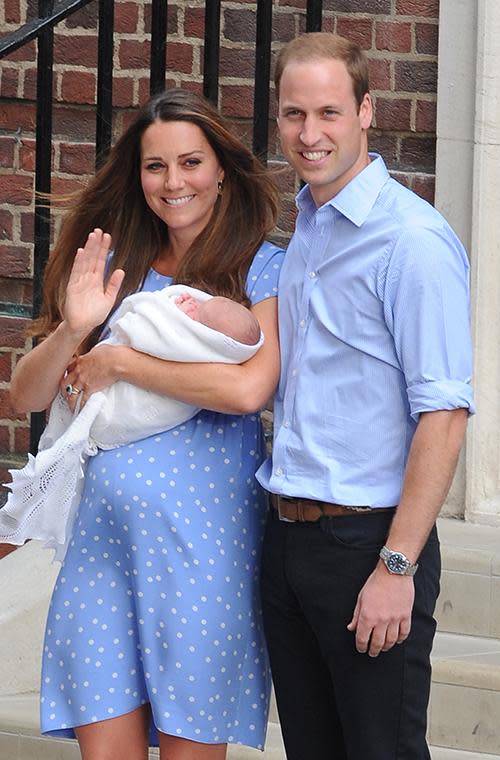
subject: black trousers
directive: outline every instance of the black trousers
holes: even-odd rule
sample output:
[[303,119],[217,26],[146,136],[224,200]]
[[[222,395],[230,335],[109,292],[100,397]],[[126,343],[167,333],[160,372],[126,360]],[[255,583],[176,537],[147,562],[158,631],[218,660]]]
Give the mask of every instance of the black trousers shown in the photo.
[[280,521],[273,508],[269,516],[264,547],[262,585],[264,619],[280,720],[288,760],[431,760],[426,741],[426,716],[430,686],[430,653],[435,632],[434,609],[439,590],[440,557],[437,533],[434,528],[420,558],[415,580],[415,597],[411,633],[405,642],[374,658],[356,652],[354,635],[345,628],[351,619],[358,594],[377,562],[379,551],[387,536],[392,516],[388,513],[321,518],[317,523],[288,523]]

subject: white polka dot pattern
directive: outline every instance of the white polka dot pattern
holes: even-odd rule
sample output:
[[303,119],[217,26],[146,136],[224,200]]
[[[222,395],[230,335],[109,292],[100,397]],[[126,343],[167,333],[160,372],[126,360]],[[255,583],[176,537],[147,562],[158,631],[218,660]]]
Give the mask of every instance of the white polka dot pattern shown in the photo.
[[[253,476],[264,455],[259,415],[233,417],[205,411],[177,428],[119,449],[99,452],[89,463],[83,495],[70,546],[55,587],[49,613],[44,646],[41,706],[42,732],[60,736],[73,736],[73,727],[128,713],[147,701],[152,705],[151,744],[157,744],[156,730],[207,743],[232,742],[263,748],[266,729],[270,681],[258,599],[258,574],[266,501]],[[276,294],[282,252],[266,243],[255,257],[247,279],[253,302]],[[164,287],[166,278],[151,271],[143,288],[150,290]]]

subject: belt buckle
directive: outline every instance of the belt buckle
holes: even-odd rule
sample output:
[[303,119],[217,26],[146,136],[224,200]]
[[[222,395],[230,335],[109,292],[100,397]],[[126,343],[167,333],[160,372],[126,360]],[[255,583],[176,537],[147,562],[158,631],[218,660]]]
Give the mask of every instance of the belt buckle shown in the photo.
[[281,511],[281,504],[282,500],[281,496],[277,493],[276,497],[279,520],[283,522],[292,523],[296,522],[296,520],[291,519],[284,516]]

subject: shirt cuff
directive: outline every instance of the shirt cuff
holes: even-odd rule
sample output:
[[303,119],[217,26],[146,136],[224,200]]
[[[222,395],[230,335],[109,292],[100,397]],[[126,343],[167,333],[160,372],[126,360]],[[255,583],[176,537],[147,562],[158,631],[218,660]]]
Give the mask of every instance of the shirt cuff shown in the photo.
[[473,393],[471,385],[465,382],[450,380],[442,380],[440,381],[429,381],[413,385],[407,388],[411,416],[417,423],[421,412],[448,410],[463,408],[468,409],[470,415],[476,414],[473,399]]

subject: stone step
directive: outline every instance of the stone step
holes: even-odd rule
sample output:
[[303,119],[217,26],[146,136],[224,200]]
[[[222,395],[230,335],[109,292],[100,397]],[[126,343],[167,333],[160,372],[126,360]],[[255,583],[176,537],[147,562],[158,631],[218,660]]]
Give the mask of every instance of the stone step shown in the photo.
[[442,562],[441,591],[436,610],[439,631],[500,639],[500,527],[492,527],[472,524],[453,519],[440,519],[438,523],[442,552]]
[[463,751],[488,753],[500,759],[500,639],[493,639],[445,633],[439,633],[436,637],[433,653],[433,676],[429,714],[429,736],[431,744]]

